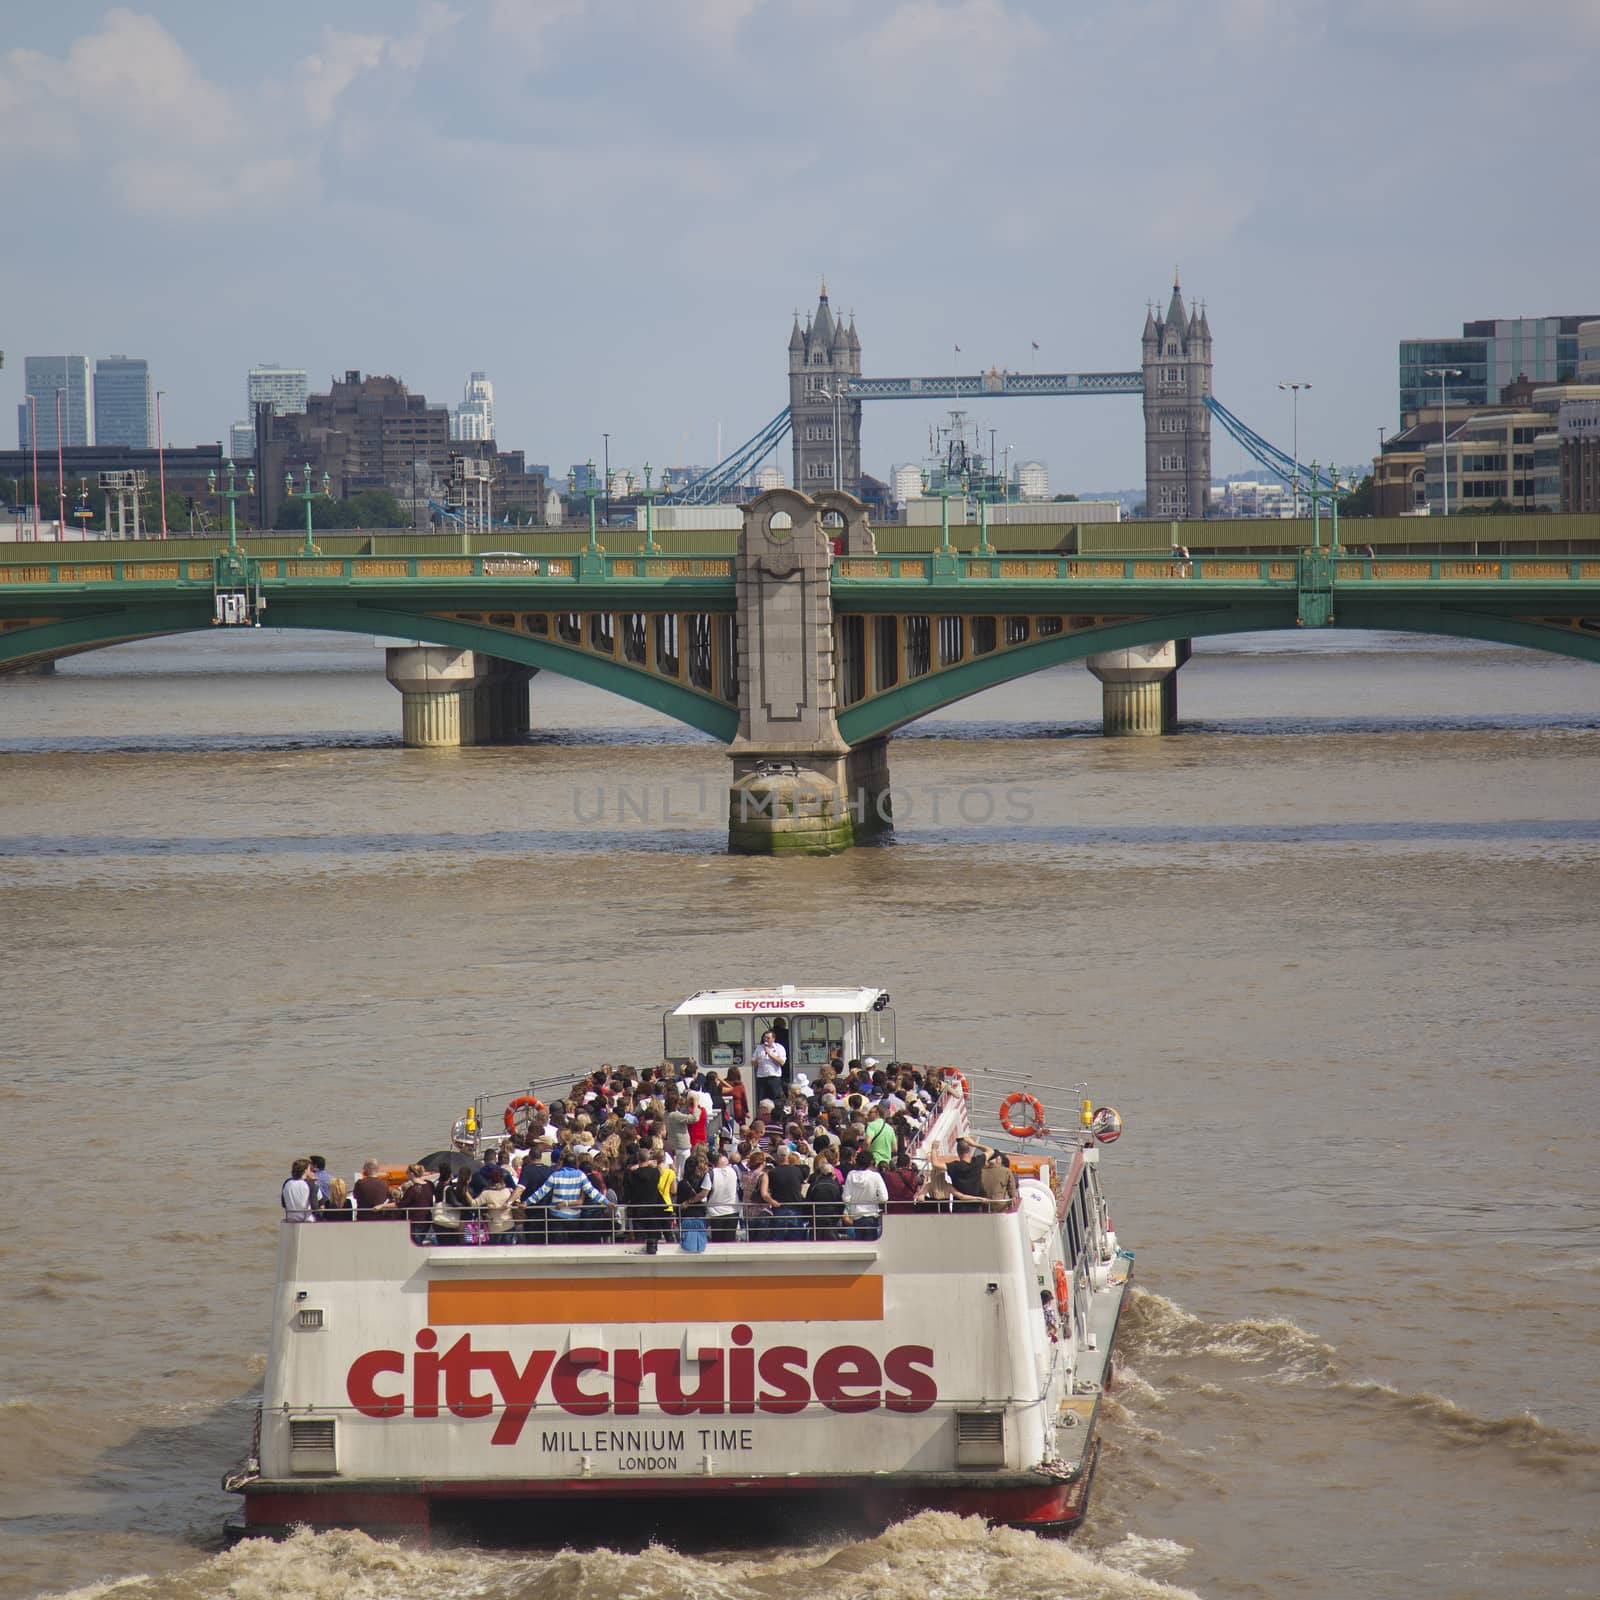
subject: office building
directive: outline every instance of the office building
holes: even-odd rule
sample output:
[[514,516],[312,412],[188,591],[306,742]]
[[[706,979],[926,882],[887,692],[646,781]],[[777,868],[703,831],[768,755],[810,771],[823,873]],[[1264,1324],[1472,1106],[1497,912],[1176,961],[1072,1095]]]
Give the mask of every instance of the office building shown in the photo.
[[153,391],[147,362],[143,359],[114,355],[96,360],[94,378],[94,441],[100,445],[125,445],[133,449],[142,449],[156,444]]
[[229,429],[228,450],[229,458],[236,462],[247,462],[253,460],[255,452],[255,428],[247,423],[233,423]]
[[1048,467],[1037,460],[1019,464],[1015,473],[1018,497],[1025,501],[1044,501],[1050,498],[1050,487]]
[[257,520],[271,527],[283,496],[283,479],[286,468],[310,466],[315,476],[327,471],[335,498],[343,498],[371,489],[390,489],[402,498],[414,498],[417,480],[447,476],[452,447],[447,407],[430,404],[392,376],[363,375],[351,369],[324,394],[309,394],[304,412],[278,414],[272,402],[262,401],[255,410],[257,489]]
[[304,369],[290,369],[272,365],[261,365],[249,369],[247,376],[247,401],[249,413],[253,418],[257,406],[264,403],[271,404],[277,416],[306,411],[309,390],[307,374]]
[[[57,445],[56,392],[61,389],[61,417],[60,442],[65,446],[85,446],[95,442],[92,411],[89,360],[82,355],[24,357],[24,393],[35,401],[32,409],[26,400],[18,407],[18,446],[25,450],[54,451]],[[30,409],[37,436],[30,429]]]
[[487,441],[495,438],[494,404],[493,386],[484,371],[473,371],[464,387],[463,400],[456,408],[451,419],[451,437],[459,441]]
[[1410,427],[1409,419],[1425,407],[1440,404],[1440,379],[1428,372],[1455,371],[1461,375],[1444,378],[1444,402],[1453,414],[1458,407],[1494,405],[1508,386],[1523,377],[1535,385],[1571,382],[1577,378],[1580,325],[1597,318],[1589,316],[1554,316],[1539,318],[1489,319],[1463,323],[1461,337],[1401,340],[1398,353],[1400,427]]

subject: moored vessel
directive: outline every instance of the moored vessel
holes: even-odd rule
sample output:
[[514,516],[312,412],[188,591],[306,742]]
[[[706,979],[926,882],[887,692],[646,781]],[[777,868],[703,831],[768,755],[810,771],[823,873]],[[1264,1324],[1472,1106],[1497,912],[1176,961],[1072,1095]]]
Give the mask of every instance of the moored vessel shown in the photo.
[[[1033,1084],[898,1064],[893,1012],[883,989],[778,988],[702,991],[666,1015],[663,1068],[621,1080],[621,1068],[479,1096],[454,1131],[455,1148],[487,1168],[505,1130],[522,1134],[545,1186],[494,1235],[416,1215],[395,1225],[282,1225],[267,1372],[252,1455],[225,1483],[244,1497],[236,1533],[276,1533],[301,1524],[424,1534],[443,1520],[516,1511],[517,1530],[560,1532],[575,1503],[772,1500],[884,1522],[917,1509],[945,1509],[1039,1530],[1070,1531],[1084,1516],[1099,1449],[1098,1426],[1133,1256],[1119,1247],[1100,1182],[1100,1150],[1121,1132],[1117,1113]],[[662,1092],[703,1103],[713,1145],[743,1095],[758,1148],[797,1144],[821,1161],[880,1135],[890,1107],[920,1193],[914,1200],[774,1204],[742,1194],[733,1209],[599,1204],[551,1181],[540,1138],[592,1138]],[[993,1182],[971,1193],[971,1175],[987,1161]]]

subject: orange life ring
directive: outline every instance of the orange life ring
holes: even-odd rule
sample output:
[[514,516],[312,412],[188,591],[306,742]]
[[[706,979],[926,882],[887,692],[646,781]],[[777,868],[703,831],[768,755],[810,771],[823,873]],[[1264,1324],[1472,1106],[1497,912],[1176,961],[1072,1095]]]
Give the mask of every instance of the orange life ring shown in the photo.
[[1057,1306],[1064,1309],[1068,1307],[1070,1296],[1069,1280],[1064,1265],[1058,1261],[1054,1269],[1054,1277]]
[[942,1070],[942,1078],[946,1080],[953,1079],[960,1084],[963,1097],[970,1099],[970,1086],[965,1076],[956,1069],[947,1067]]
[[[515,1114],[518,1109],[526,1107],[537,1113],[541,1126],[541,1133],[549,1109],[537,1097],[530,1095],[522,1095],[512,1099],[505,1108],[504,1119],[505,1130],[509,1134],[515,1135],[517,1131]],[[527,1125],[531,1125],[533,1119],[530,1114]]]
[[[1043,1105],[1037,1097],[1023,1092],[1017,1092],[1008,1096],[1001,1104],[999,1119],[1005,1131],[1015,1137],[1026,1138],[1043,1133],[1046,1129],[1045,1115]],[[1022,1126],[1013,1125],[1010,1115],[1012,1110],[1019,1106],[1029,1107],[1032,1121]]]

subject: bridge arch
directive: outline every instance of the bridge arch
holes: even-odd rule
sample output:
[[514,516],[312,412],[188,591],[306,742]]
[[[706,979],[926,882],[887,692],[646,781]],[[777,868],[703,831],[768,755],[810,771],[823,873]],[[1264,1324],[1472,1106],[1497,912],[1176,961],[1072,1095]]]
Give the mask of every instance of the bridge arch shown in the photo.
[[[286,596],[274,597],[267,615],[270,627],[393,637],[470,650],[531,666],[596,687],[642,705],[726,743],[737,733],[737,709],[702,691],[628,663],[564,643],[499,626],[421,612],[389,609],[369,602],[305,602]],[[0,633],[0,672],[10,663],[42,663],[89,651],[162,636],[214,631],[210,616],[190,600],[129,612],[119,607],[37,622]]]
[[[1292,598],[1289,604],[1267,599],[1258,607],[1144,617],[1063,633],[998,650],[899,684],[853,704],[837,714],[841,736],[853,747],[880,738],[923,716],[981,692],[1049,668],[1109,651],[1179,639],[1296,629]],[[1403,632],[1440,635],[1510,645],[1600,663],[1600,627],[1577,618],[1513,618],[1441,608],[1385,609],[1381,618],[1361,618],[1359,606],[1351,606],[1333,624],[1342,632]]]

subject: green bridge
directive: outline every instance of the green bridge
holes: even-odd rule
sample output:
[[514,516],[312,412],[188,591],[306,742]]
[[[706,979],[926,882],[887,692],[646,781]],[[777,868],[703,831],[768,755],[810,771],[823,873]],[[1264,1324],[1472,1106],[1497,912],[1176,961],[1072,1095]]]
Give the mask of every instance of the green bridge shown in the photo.
[[[774,812],[748,830],[730,818],[734,848],[837,848],[887,820],[862,813],[887,793],[886,736],[913,719],[985,689],[1064,662],[1084,659],[1104,684],[1107,733],[1163,733],[1175,723],[1175,675],[1194,637],[1301,627],[1408,631],[1492,641],[1600,661],[1600,556],[1362,556],[1316,548],[1289,556],[926,552],[879,554],[859,501],[776,489],[752,504],[735,554],[568,554],[250,555],[245,549],[126,560],[110,545],[27,549],[0,563],[0,672],[32,669],[71,654],[153,636],[254,624],[354,632],[390,638],[389,677],[403,693],[408,744],[479,742],[526,730],[530,676],[545,669],[633,699],[728,744],[735,763],[734,802]],[[823,815],[800,814],[818,799]]]

